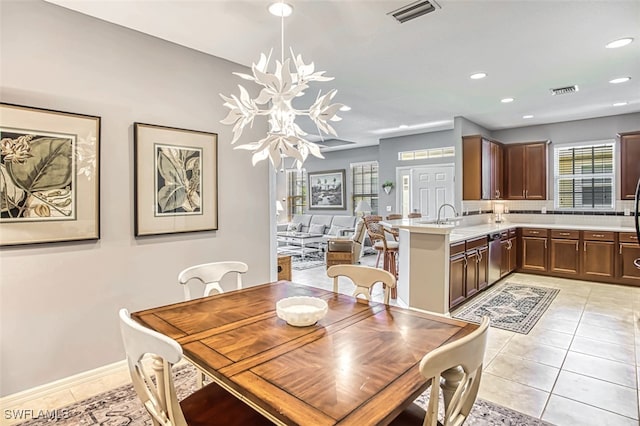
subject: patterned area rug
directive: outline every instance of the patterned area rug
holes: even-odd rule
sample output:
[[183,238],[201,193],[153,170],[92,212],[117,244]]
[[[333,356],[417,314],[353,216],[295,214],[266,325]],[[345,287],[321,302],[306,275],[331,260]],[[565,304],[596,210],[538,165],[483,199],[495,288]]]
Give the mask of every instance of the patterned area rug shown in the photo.
[[471,322],[480,323],[482,317],[488,315],[491,319],[491,326],[527,335],[546,310],[560,290],[558,289],[530,286],[531,285],[505,283],[494,289],[488,291],[483,295],[479,296],[453,313],[453,317]]
[[[131,385],[125,385],[72,405],[56,410],[57,419],[46,418],[34,419],[20,424],[20,426],[43,426],[53,424],[64,426],[91,425],[146,426],[153,426],[150,417],[141,404]],[[543,426],[549,424],[540,420],[497,405],[490,402],[478,399],[475,404],[465,424],[473,426]],[[184,398],[195,390],[195,369],[188,364],[175,368],[175,383],[179,399]],[[428,391],[415,401],[425,409],[428,402]]]

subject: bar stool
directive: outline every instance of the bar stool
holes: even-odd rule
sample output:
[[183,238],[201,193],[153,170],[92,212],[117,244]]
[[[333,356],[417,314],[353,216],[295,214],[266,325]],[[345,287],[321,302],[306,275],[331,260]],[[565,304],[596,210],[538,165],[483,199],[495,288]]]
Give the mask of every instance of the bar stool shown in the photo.
[[[366,228],[373,247],[379,253],[375,263],[378,268],[381,255],[383,259],[383,269],[391,273],[397,280],[398,272],[397,264],[399,244],[397,240],[398,234],[396,230],[386,228],[379,223],[382,217],[375,215],[369,215],[364,218]],[[397,286],[391,289],[391,298],[397,299]],[[386,234],[393,236],[392,240],[387,239]]]

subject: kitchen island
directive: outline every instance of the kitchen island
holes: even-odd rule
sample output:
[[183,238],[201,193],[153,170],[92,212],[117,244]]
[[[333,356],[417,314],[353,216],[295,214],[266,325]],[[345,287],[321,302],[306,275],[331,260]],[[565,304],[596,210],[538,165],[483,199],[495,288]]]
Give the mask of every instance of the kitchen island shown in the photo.
[[[628,233],[634,231],[631,226],[593,224],[545,223],[519,223],[511,222],[478,224],[467,226],[456,226],[449,224],[426,223],[421,219],[401,219],[384,221],[385,226],[393,227],[399,229],[399,258],[398,297],[400,301],[410,307],[442,314],[448,314],[451,306],[457,304],[450,299],[457,292],[456,288],[450,288],[450,274],[451,248],[452,244],[467,242],[518,228],[530,229],[532,233],[546,234],[547,230],[572,230],[584,236],[580,240],[580,248],[584,247],[586,252],[590,243],[582,243],[586,235],[586,230],[595,232]],[[532,237],[527,241],[538,242],[544,246],[543,261],[552,263],[554,258],[551,247],[547,250],[547,241],[550,247],[556,242],[564,242],[551,236],[557,233],[550,232],[548,237]],[[553,263],[541,271],[527,270],[526,263],[522,271],[572,278],[564,273],[555,273]],[[617,255],[617,243],[621,254],[626,245],[616,236],[607,246],[612,255]],[[488,263],[488,253],[484,250],[478,257]],[[478,291],[493,283],[485,281],[479,284]],[[628,280],[619,282],[635,285],[635,277]],[[596,276],[592,278],[606,283],[606,279]],[[617,260],[611,259],[611,267],[618,264]],[[578,279],[590,279],[580,276],[574,276]],[[577,244],[572,239],[571,244]]]

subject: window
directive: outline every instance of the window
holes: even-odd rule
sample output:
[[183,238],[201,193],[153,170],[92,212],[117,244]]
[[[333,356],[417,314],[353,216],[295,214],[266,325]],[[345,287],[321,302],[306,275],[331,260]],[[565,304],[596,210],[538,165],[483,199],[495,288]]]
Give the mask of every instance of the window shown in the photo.
[[441,148],[436,148],[421,150],[398,152],[398,158],[400,161],[419,160],[429,159],[436,158],[451,157],[455,156],[455,147],[445,147]]
[[365,163],[357,163],[351,164],[351,170],[353,186],[352,193],[354,215],[357,215],[355,209],[359,201],[364,200],[368,202],[372,209],[371,214],[378,214],[378,162],[367,162]]
[[614,178],[615,174],[614,167],[614,141],[602,141],[586,145],[564,147],[560,146],[554,149],[555,165],[555,207],[562,209],[614,209]]
[[295,214],[303,214],[306,203],[307,187],[306,181],[307,181],[306,170],[287,170],[287,208],[289,217]]

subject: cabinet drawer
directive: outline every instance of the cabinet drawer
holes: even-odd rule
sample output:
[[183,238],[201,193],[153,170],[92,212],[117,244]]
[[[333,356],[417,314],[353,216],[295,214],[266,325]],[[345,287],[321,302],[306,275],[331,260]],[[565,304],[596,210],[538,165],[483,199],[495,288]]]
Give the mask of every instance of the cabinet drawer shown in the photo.
[[619,233],[619,242],[622,243],[638,243],[638,240],[636,234],[631,232],[623,232]]
[[551,236],[552,238],[561,239],[579,239],[579,231],[577,230],[552,230],[551,232]]
[[463,253],[465,250],[465,243],[466,242],[462,241],[460,242],[454,243],[450,245],[450,256],[454,256],[458,254]]
[[548,229],[527,228],[523,228],[522,231],[522,236],[527,237],[527,236],[536,237],[547,237],[548,233]]
[[508,230],[509,235],[510,239],[512,237],[516,237],[517,233],[517,229],[516,228],[512,228]]
[[466,250],[468,250],[484,246],[486,246],[488,241],[486,236],[482,236],[484,237],[480,237],[466,241]]
[[509,232],[510,231],[506,230],[500,233],[501,240],[505,240],[509,238]]
[[615,240],[614,236],[614,232],[606,231],[583,231],[583,236],[584,240],[595,241],[613,241]]

